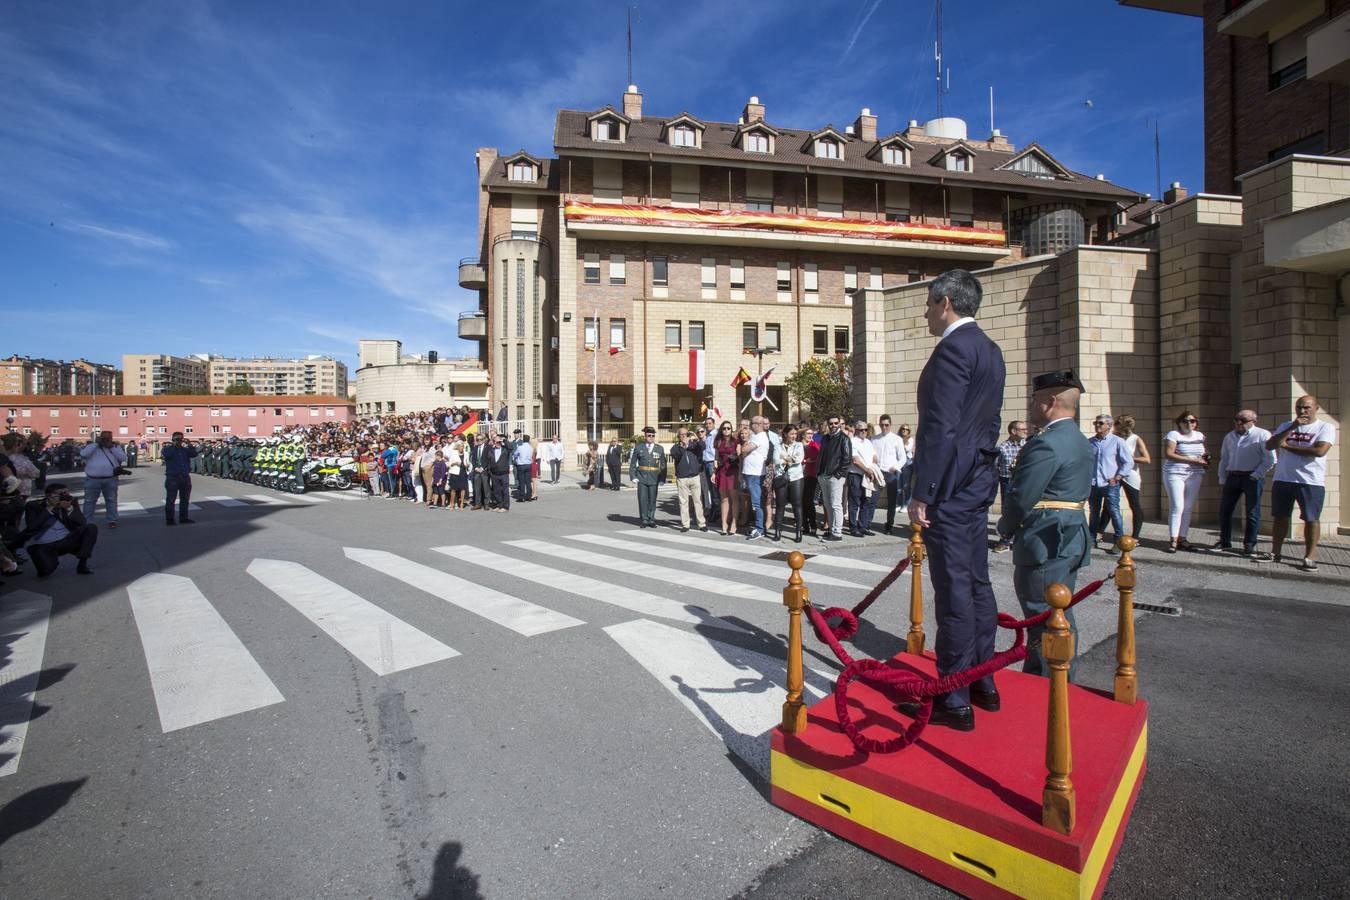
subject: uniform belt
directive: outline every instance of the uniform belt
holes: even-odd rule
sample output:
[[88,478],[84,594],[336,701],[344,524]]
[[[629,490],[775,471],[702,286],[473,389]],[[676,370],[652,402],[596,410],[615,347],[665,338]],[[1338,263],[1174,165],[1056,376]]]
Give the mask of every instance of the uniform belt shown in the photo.
[[637,468],[641,471],[658,471],[660,467],[654,466],[640,466]]
[[1086,501],[1041,500],[1034,505],[1032,509],[1050,509],[1073,510],[1082,510]]

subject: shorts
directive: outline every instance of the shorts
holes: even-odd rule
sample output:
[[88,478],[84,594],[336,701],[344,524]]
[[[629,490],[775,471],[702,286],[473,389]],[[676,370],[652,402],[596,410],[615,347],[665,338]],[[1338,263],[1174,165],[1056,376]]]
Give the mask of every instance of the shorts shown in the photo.
[[1301,520],[1305,522],[1319,522],[1326,491],[1323,486],[1283,481],[1274,481],[1272,492],[1272,514],[1275,519],[1290,519],[1296,501],[1299,508]]

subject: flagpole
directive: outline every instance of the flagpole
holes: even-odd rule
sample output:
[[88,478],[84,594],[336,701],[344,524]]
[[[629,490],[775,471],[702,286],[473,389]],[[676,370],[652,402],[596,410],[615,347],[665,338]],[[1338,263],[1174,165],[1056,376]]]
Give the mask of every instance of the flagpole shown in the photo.
[[597,431],[598,421],[598,353],[600,320],[597,307],[595,311],[596,331],[596,338],[593,349],[593,374],[592,395],[591,416],[592,420],[591,427],[591,441],[598,441]]
[[[756,354],[758,361],[758,375],[761,379],[763,375],[763,356],[765,351],[763,347],[757,347]],[[757,401],[757,415],[762,417],[763,400]],[[764,390],[767,391],[767,386]]]

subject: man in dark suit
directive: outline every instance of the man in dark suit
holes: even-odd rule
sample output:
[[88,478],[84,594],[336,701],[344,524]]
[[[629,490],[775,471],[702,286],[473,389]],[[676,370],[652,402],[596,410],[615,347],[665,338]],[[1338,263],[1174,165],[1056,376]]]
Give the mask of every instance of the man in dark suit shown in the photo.
[[612,438],[605,455],[605,463],[608,470],[611,483],[611,490],[619,491],[621,487],[620,476],[621,467],[623,460],[622,447],[617,436]]
[[83,575],[93,574],[87,564],[97,538],[97,526],[89,524],[73,500],[66,485],[62,483],[51,483],[46,486],[43,499],[28,501],[24,511],[24,529],[6,545],[15,550],[26,544],[39,578],[49,577],[59,565],[59,556],[68,554],[76,556],[78,561],[76,572]]
[[[974,322],[983,295],[979,280],[965,270],[951,270],[935,278],[930,287],[925,314],[930,333],[940,339],[921,375],[918,386],[919,420],[909,518],[924,527],[934,593],[936,626],[935,647],[938,675],[960,672],[993,656],[998,610],[988,574],[987,514],[998,489],[995,446],[999,438],[1006,366],[1000,349]],[[999,697],[991,675],[975,684],[935,698],[930,722],[963,730],[974,729],[973,703],[990,712],[999,709]]]
[[[1079,569],[1089,562],[1093,540],[1082,510],[1090,495],[1095,467],[1094,449],[1080,431],[1076,418],[1082,386],[1071,370],[1042,374],[1033,380],[1029,413],[1031,422],[1044,430],[1027,442],[1020,453],[1004,502],[997,529],[1002,539],[1013,541],[1014,585],[1024,616],[1030,617],[1047,610],[1046,589],[1057,582],[1074,591]],[[1040,653],[1044,624],[1030,629],[1027,636],[1028,653],[1022,671],[1032,674],[1049,676]],[[1076,641],[1076,626],[1071,609],[1065,613]],[[1075,661],[1070,664],[1070,681],[1074,675]]]
[[489,508],[491,478],[486,467],[485,458],[488,448],[486,433],[479,431],[476,436],[469,436],[472,443],[468,451],[469,459],[468,472],[472,486],[472,505],[475,510],[485,510]]
[[490,476],[491,484],[490,494],[496,510],[505,512],[509,511],[511,500],[509,479],[511,466],[511,456],[505,445],[504,435],[494,432],[491,443],[484,456],[484,467]]

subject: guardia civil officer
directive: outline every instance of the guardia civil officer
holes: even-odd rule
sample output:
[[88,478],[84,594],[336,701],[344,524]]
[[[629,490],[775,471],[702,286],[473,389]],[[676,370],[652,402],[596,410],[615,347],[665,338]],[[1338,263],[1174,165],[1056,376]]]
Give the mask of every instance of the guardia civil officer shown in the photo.
[[654,519],[657,502],[658,486],[666,479],[666,458],[664,448],[655,442],[655,429],[651,425],[643,429],[644,440],[635,445],[630,460],[630,480],[638,486],[640,527],[657,527]]
[[[1057,371],[1035,377],[1029,411],[1032,424],[1041,427],[1040,433],[1028,440],[1019,455],[997,527],[1002,540],[1013,540],[1014,586],[1024,615],[1030,617],[1046,610],[1045,590],[1056,582],[1074,591],[1079,569],[1088,563],[1093,542],[1082,508],[1090,493],[1095,464],[1093,450],[1075,420],[1083,387],[1072,371]],[[1030,674],[1050,675],[1041,655],[1041,638],[1046,626],[1031,628],[1027,636],[1028,654],[1022,670]],[[1065,612],[1072,633],[1078,634],[1071,609]],[[1070,663],[1070,677],[1072,681],[1075,662]]]

